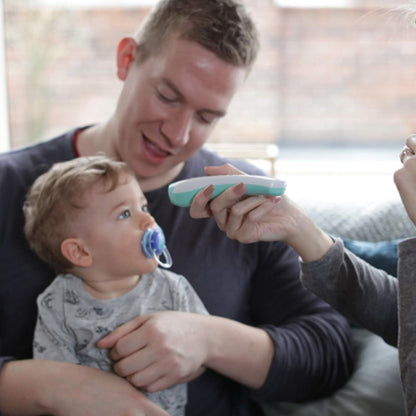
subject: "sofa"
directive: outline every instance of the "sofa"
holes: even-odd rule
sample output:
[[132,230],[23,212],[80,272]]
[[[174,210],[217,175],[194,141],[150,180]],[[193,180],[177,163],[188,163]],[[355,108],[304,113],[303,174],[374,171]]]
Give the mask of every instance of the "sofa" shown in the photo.
[[[287,403],[271,404],[263,404],[263,411],[266,416],[376,416],[404,416],[405,411],[400,379],[397,349],[388,345],[378,336],[351,323],[355,352],[355,368],[352,376],[346,384],[330,397],[300,404]],[[396,275],[397,265],[397,243],[404,238],[415,236],[415,228],[408,218],[397,192],[394,188],[394,192],[388,192],[385,197],[373,198],[370,191],[367,198],[349,196],[331,201],[331,197],[322,198],[317,194],[313,197],[294,191],[295,195],[290,195],[309,215],[320,227],[332,235],[341,237],[348,248],[377,267],[385,269],[391,274]]]

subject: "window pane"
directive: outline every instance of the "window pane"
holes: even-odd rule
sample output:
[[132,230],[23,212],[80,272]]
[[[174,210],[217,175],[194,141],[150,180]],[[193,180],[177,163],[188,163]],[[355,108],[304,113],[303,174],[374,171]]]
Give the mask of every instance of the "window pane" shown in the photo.
[[4,3],[0,2],[0,153],[9,149],[9,132],[8,111],[7,88],[6,81],[5,52],[4,23],[3,4]]
[[[416,90],[413,83],[416,70],[416,29],[392,6],[398,2],[354,0],[347,8],[291,8],[267,1],[245,0],[259,26],[262,44],[260,56],[247,81],[232,103],[228,116],[221,121],[211,141],[256,141],[277,143],[342,144],[346,143],[361,144],[402,143],[405,136],[416,130],[414,111],[416,107]],[[115,54],[118,42],[122,37],[132,35],[150,7],[127,7],[124,2],[101,8],[92,2],[90,8],[50,7],[40,1],[24,0],[5,0],[8,71],[10,102],[11,133],[14,146],[45,139],[75,126],[104,121],[114,110],[121,83],[116,77]]]

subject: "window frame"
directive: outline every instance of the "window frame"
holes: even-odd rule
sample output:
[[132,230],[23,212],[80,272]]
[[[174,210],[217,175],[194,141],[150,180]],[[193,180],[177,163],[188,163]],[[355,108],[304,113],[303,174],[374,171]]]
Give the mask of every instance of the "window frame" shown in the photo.
[[350,0],[274,0],[274,2],[278,7],[283,8],[300,8],[304,9],[325,8],[347,8],[351,7],[353,2]]
[[156,4],[158,0],[33,0],[35,3],[54,8],[81,9],[100,8],[123,7],[150,7]]
[[7,77],[6,62],[5,39],[5,21],[3,2],[0,0],[0,152],[6,151],[10,149],[10,131],[9,122],[8,99]]

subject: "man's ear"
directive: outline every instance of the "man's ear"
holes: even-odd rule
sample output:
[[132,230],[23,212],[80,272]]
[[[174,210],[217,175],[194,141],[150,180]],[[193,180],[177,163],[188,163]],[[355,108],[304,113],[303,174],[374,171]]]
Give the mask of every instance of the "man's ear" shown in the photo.
[[126,37],[121,40],[118,46],[117,53],[117,74],[119,79],[123,81],[126,79],[130,65],[134,61],[136,57],[136,49],[137,45],[135,40],[130,37]]
[[63,256],[75,266],[86,267],[91,266],[93,261],[92,256],[87,248],[85,244],[81,239],[73,238],[67,238],[62,242],[61,247],[61,251]]

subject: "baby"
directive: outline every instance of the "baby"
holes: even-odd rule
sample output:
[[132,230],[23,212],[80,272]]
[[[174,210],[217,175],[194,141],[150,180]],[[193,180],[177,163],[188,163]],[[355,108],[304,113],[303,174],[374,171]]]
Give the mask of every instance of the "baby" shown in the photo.
[[[32,249],[59,274],[38,298],[38,315],[33,344],[34,358],[65,361],[111,371],[112,362],[107,351],[95,346],[100,339],[122,324],[139,315],[158,311],[175,310],[204,314],[208,313],[195,291],[184,277],[159,268],[158,264],[169,267],[171,262],[162,231],[148,211],[147,202],[133,173],[125,163],[113,161],[103,156],[79,158],[53,165],[51,169],[37,179],[30,190],[24,205],[24,212],[26,220],[25,233]],[[186,384],[180,384],[158,392],[147,395],[172,416],[184,415],[187,396]]]

